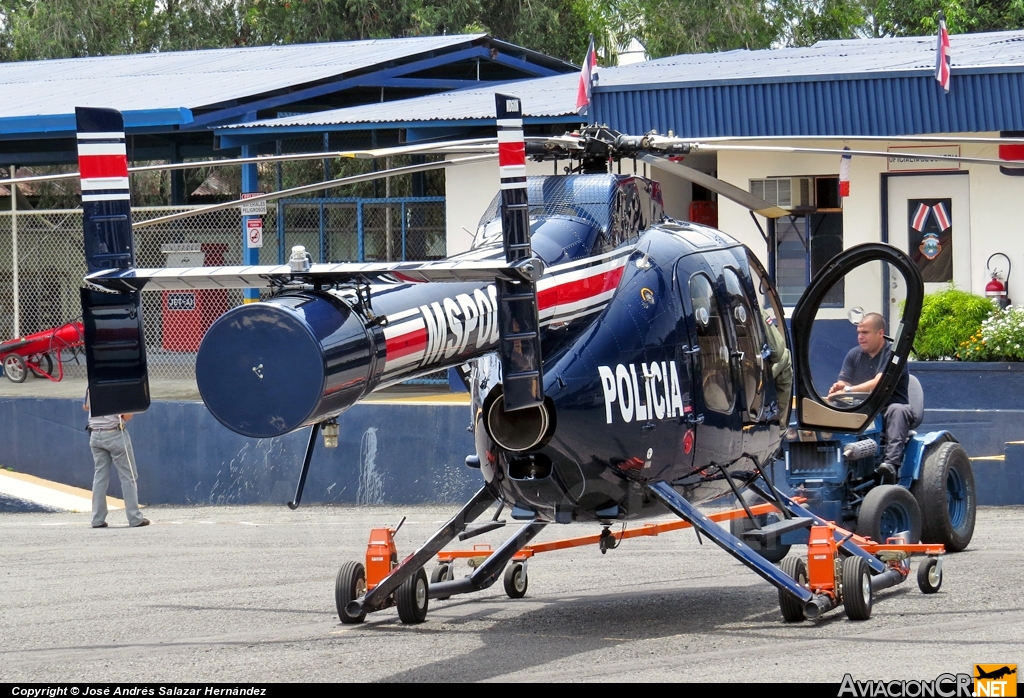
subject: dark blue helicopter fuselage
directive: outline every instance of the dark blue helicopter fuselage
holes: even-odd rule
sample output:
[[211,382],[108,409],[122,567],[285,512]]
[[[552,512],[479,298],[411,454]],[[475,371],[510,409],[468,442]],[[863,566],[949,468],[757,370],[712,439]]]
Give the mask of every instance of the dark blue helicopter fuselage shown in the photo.
[[[231,430],[267,438],[334,417],[374,390],[426,373],[470,363],[477,456],[466,461],[479,465],[485,480],[520,517],[554,521],[627,519],[660,512],[641,481],[668,481],[696,501],[718,495],[728,486],[721,471],[750,456],[763,462],[781,441],[771,381],[744,380],[743,352],[737,350],[742,323],[758,309],[746,247],[713,229],[664,219],[658,184],[638,177],[610,175],[530,178],[531,238],[533,253],[544,261],[547,272],[537,284],[542,350],[546,420],[536,440],[519,449],[499,446],[486,419],[492,406],[501,397],[496,300],[493,283],[428,283],[375,285],[362,297],[355,291],[288,291],[261,303],[237,307],[220,318],[207,334],[197,360],[198,385],[211,412]],[[456,258],[502,259],[500,219],[485,217],[473,249]],[[706,378],[714,372],[731,397],[707,396]],[[699,287],[716,299],[707,309],[694,307],[694,275]],[[763,340],[745,354],[749,370],[761,366]],[[701,344],[701,330],[716,326],[721,341]]]
[[[475,402],[485,408],[476,412],[476,445],[484,476],[524,518],[534,515],[553,521],[630,518],[661,512],[659,505],[645,498],[641,481],[665,480],[680,488],[691,501],[702,501],[722,493],[729,487],[718,467],[742,467],[746,455],[765,462],[781,441],[774,386],[761,382],[763,410],[751,416],[738,363],[730,357],[736,391],[730,405],[709,404],[700,385],[704,370],[688,284],[695,274],[711,280],[722,307],[732,308],[722,272],[731,266],[745,282],[748,298],[754,299],[746,248],[714,230],[685,223],[662,222],[644,231],[634,245],[614,296],[577,336],[544,357],[544,389],[555,423],[541,445],[526,451],[513,453],[500,449],[483,424],[492,385],[486,378],[474,384]],[[728,346],[734,346],[735,334],[728,338]]]

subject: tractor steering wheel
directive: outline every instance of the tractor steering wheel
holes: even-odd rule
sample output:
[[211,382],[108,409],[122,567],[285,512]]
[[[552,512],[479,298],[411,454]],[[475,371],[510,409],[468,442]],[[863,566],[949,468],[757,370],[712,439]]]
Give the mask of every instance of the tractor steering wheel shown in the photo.
[[828,404],[838,407],[843,408],[858,406],[867,400],[871,393],[869,392],[840,392],[824,398]]

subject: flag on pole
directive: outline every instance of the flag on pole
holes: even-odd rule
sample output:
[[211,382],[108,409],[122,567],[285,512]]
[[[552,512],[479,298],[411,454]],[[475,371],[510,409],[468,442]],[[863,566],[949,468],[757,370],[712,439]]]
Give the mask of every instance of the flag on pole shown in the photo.
[[[840,197],[848,197],[850,194],[850,165],[853,157],[848,153],[844,153],[841,158],[839,173],[839,191]],[[849,147],[845,146],[843,151],[850,151]]]
[[951,68],[950,45],[949,37],[943,13],[939,11],[937,46],[937,59],[935,76],[937,81],[941,84],[947,94],[950,88],[950,72]]
[[577,113],[582,114],[586,113],[591,101],[592,87],[593,76],[597,69],[597,63],[595,45],[593,36],[591,34],[588,50],[584,61],[581,70],[576,103]]

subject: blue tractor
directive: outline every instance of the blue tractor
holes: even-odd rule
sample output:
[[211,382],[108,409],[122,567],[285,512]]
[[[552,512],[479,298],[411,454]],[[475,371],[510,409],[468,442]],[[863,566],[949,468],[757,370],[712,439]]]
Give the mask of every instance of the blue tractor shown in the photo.
[[[909,542],[942,543],[950,553],[965,550],[973,535],[976,515],[977,497],[973,472],[967,452],[947,430],[922,433],[911,431],[896,484],[883,484],[876,470],[882,458],[884,431],[880,414],[870,427],[858,434],[803,430],[794,425],[788,429],[782,446],[786,484],[793,494],[807,499],[806,506],[815,513],[847,529],[880,542],[902,533],[909,533]],[[777,562],[786,556],[791,544],[807,543],[808,531],[802,528],[765,542],[751,541],[766,558]],[[912,430],[920,425],[924,412],[924,395],[919,381],[911,374],[909,384],[910,401],[915,417]],[[732,524],[733,534],[742,535],[754,526],[748,519],[736,519]],[[761,525],[775,522],[774,514],[760,519]],[[749,502],[761,502],[748,492]],[[855,395],[847,394],[847,399],[857,399]]]

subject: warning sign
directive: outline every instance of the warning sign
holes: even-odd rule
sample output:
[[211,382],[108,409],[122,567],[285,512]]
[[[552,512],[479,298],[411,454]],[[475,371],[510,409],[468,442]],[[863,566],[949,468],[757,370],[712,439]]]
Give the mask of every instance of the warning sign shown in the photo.
[[246,234],[247,248],[251,249],[256,248],[261,248],[263,245],[263,222],[261,218],[254,218],[246,221]]
[[[260,201],[249,203],[241,203],[241,213],[243,216],[258,215],[267,215],[267,207],[266,200],[260,200]],[[241,199],[248,199],[262,195],[259,193],[241,193]]]

